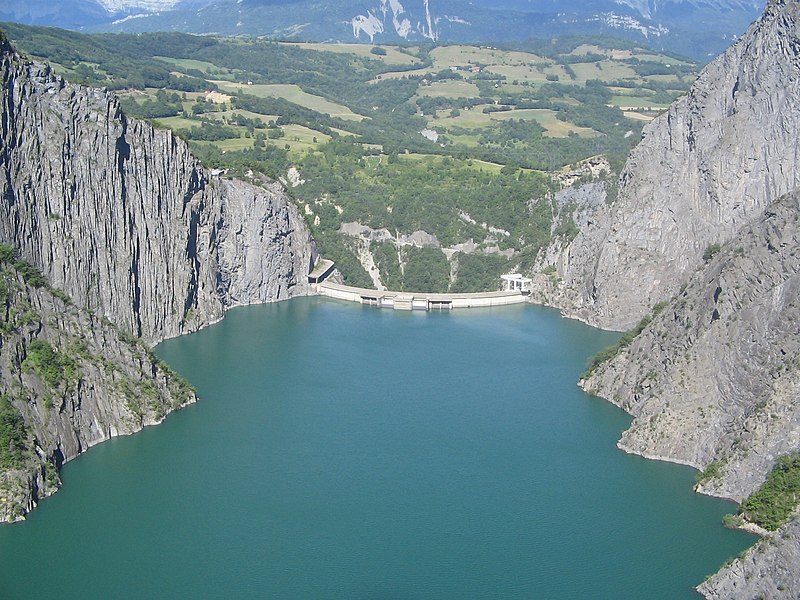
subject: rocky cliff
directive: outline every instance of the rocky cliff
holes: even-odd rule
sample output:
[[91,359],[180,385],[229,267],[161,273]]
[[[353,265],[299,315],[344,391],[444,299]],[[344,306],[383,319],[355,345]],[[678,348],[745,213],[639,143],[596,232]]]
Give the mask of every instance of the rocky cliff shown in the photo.
[[742,228],[731,242],[695,272],[675,298],[660,309],[648,326],[625,347],[581,382],[584,388],[610,400],[633,415],[635,419],[618,444],[621,448],[644,456],[688,464],[702,469],[716,460],[718,473],[700,486],[701,491],[740,501],[757,489],[778,457],[800,448],[800,244],[800,201],[795,193],[772,204],[755,222]]
[[106,317],[126,331],[151,342],[190,331],[219,319],[227,306],[287,298],[307,291],[306,275],[315,258],[309,234],[290,202],[277,186],[260,187],[210,176],[190,153],[186,145],[172,133],[126,117],[112,93],[70,85],[46,66],[20,60],[6,44],[0,59],[0,79],[3,83],[0,146],[0,240],[19,249],[21,257],[43,270],[50,284],[65,291],[77,304]]
[[727,567],[711,577],[698,587],[698,591],[706,597],[714,600],[727,600],[735,598],[749,599],[762,598],[766,600],[793,599],[800,597],[800,579],[797,572],[800,564],[800,514],[796,514],[793,518],[778,534],[764,539]]
[[[18,519],[58,486],[57,467],[87,448],[110,437],[130,433],[158,421],[169,411],[195,398],[144,346],[219,320],[227,307],[282,299],[307,292],[307,275],[317,257],[312,241],[295,208],[275,183],[256,185],[210,176],[175,135],[124,116],[115,97],[105,91],[70,85],[46,66],[21,59],[0,35],[0,243],[7,245],[3,277],[9,281],[0,331],[0,410],[6,418],[0,435],[24,426],[0,453],[0,521]],[[33,287],[23,276],[35,273]]]
[[[543,254],[533,298],[561,307],[565,313],[605,327],[630,330],[617,350],[608,352],[581,383],[584,388],[615,403],[635,417],[618,444],[622,449],[652,458],[688,464],[704,471],[697,490],[741,501],[760,487],[778,458],[800,448],[800,232],[798,130],[800,119],[800,2],[772,0],[763,15],[731,49],[706,68],[688,93],[648,126],[620,176],[617,196],[606,199],[605,188],[585,189],[589,217],[577,223],[581,231],[571,243],[555,245]],[[797,597],[800,592],[800,541],[795,518],[704,584],[699,591],[714,598]]]
[[[624,450],[651,458],[687,464],[703,470],[696,490],[740,502],[760,487],[778,458],[800,449],[800,197],[796,191],[769,205],[762,214],[740,230],[689,277],[672,300],[657,305],[651,321],[632,340],[580,382],[585,390],[608,399],[635,417],[617,445]],[[789,523],[768,537],[698,588],[706,596],[716,598],[796,598],[800,592],[800,538],[797,527],[800,509]]]
[[733,238],[739,229],[764,211],[765,207],[800,185],[798,138],[800,128],[800,31],[797,26],[800,7],[796,2],[775,0],[768,5],[764,14],[737,43],[704,70],[687,95],[674,103],[666,113],[644,128],[642,141],[633,151],[621,175],[616,201],[593,214],[591,227],[585,227],[554,263],[561,281],[555,286],[543,281],[535,294],[543,301],[563,308],[568,314],[607,328],[626,329],[632,326],[658,302],[671,297],[702,262],[707,247],[724,243]]
[[[158,359],[138,340],[121,332],[108,320],[74,306],[65,295],[44,285],[27,283],[13,266],[4,263],[0,268],[0,405],[3,446],[0,450],[0,522],[20,520],[43,498],[55,492],[60,484],[58,470],[62,464],[92,446],[115,436],[133,433],[145,426],[159,423],[171,410],[195,401],[194,390]],[[14,428],[14,417],[22,417]]]

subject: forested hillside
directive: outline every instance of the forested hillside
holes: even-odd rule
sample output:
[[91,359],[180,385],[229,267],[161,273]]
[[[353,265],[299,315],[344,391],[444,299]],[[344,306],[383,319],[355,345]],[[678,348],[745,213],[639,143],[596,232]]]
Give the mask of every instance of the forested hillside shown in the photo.
[[[527,51],[473,46],[382,46],[279,43],[168,33],[132,35],[82,34],[61,30],[4,24],[10,38],[22,51],[49,62],[71,81],[116,89],[126,113],[174,130],[210,168],[224,169],[228,176],[251,177],[260,172],[285,183],[305,215],[324,256],[334,259],[346,282],[365,287],[382,286],[435,291],[496,289],[501,272],[532,268],[537,252],[556,235],[568,238],[575,234],[574,205],[557,202],[553,194],[566,185],[598,178],[612,183],[627,153],[640,136],[641,127],[687,87],[698,65],[680,57],[652,52],[629,42],[600,37],[555,39],[527,44]],[[573,166],[594,156],[591,166]]]

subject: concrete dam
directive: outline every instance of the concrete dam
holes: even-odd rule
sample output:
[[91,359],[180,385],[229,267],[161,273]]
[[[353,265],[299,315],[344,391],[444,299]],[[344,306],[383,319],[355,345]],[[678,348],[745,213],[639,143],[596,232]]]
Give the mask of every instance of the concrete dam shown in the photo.
[[317,293],[323,296],[384,308],[390,308],[396,310],[447,310],[459,308],[493,307],[524,303],[528,301],[529,295],[520,290],[509,290],[479,293],[462,293],[450,294],[446,293],[402,292],[359,288],[328,282],[322,282],[315,285]]

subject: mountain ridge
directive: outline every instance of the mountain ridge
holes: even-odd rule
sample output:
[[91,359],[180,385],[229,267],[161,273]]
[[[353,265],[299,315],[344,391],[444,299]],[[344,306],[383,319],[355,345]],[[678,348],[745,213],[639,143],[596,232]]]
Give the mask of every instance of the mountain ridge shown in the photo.
[[[703,70],[687,95],[680,98],[662,115],[644,128],[641,142],[634,148],[620,176],[617,198],[593,215],[592,227],[585,227],[569,246],[561,248],[553,262],[561,279],[557,286],[542,278],[536,293],[540,300],[562,307],[568,314],[602,327],[624,330],[634,326],[655,304],[675,294],[687,277],[703,262],[703,254],[710,245],[726,243],[742,227],[779,197],[793,191],[800,183],[797,136],[800,131],[800,61],[793,49],[800,40],[797,4],[772,2],[761,19],[737,43]],[[630,281],[626,270],[635,270],[639,278]]]
[[696,57],[704,57],[720,52],[758,15],[764,4],[761,0],[686,0],[664,3],[611,0],[594,0],[579,5],[556,1],[466,2],[455,0],[337,0],[321,5],[310,0],[183,0],[70,0],[69,4],[14,0],[0,10],[0,20],[82,29],[128,32],[167,30],[209,34],[261,36],[301,39],[306,41],[392,43],[415,41],[493,43],[523,41],[532,37],[595,33],[617,35]]

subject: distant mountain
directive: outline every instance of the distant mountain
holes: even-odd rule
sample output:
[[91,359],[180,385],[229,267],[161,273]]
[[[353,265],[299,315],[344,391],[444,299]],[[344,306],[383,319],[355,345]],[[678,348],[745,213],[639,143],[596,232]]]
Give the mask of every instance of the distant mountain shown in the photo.
[[336,42],[390,43],[409,41],[501,43],[555,35],[608,34],[697,57],[719,53],[760,14],[765,0],[588,0],[584,2],[568,2],[564,0],[346,0],[133,0],[69,0],[54,3],[48,0],[8,0],[0,10],[0,19],[35,24],[55,25],[67,28],[134,32],[166,30],[233,35],[252,35]]

